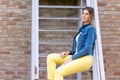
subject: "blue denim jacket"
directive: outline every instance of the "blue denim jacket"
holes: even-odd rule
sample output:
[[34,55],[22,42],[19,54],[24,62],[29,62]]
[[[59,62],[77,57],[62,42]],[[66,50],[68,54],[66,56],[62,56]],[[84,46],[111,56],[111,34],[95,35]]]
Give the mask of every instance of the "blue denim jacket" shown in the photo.
[[[72,58],[73,60],[81,57],[87,55],[93,55],[95,43],[96,37],[96,31],[93,25],[92,24],[89,24],[82,26],[79,30],[77,34],[74,36],[73,40],[72,49],[70,51],[71,56],[72,54]],[[76,40],[75,39],[78,34],[80,34],[80,36],[78,38],[78,44],[76,45]],[[76,53],[75,55],[76,49],[76,47],[77,47],[77,55]]]

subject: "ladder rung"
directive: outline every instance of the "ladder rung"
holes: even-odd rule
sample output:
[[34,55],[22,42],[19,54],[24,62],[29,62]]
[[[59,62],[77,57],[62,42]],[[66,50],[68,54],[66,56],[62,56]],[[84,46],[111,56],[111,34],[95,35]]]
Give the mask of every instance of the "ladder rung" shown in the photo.
[[76,18],[74,17],[70,18],[58,17],[39,17],[39,19],[45,19],[54,20],[52,19],[57,20],[82,20],[80,18]]
[[41,67],[40,66],[39,71],[46,71],[48,69],[45,67]]
[[57,45],[61,44],[64,45],[68,44],[72,44],[68,42],[39,42],[39,44],[52,44],[54,45],[59,44]]
[[47,57],[48,54],[44,53],[39,53],[39,58],[43,57]]
[[62,5],[58,6],[52,5],[47,6],[49,5],[40,5],[39,8],[71,8],[82,9],[84,7],[78,6],[67,6]]
[[39,31],[43,31],[50,32],[76,32],[78,30],[51,30],[39,29]]

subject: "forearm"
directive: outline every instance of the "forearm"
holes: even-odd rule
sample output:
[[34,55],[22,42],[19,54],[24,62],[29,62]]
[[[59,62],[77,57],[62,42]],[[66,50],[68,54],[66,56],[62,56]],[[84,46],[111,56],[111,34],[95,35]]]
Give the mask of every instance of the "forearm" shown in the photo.
[[78,53],[73,55],[72,58],[73,60],[81,57],[88,54],[88,52],[89,54],[88,49],[84,48],[85,49],[80,50]]

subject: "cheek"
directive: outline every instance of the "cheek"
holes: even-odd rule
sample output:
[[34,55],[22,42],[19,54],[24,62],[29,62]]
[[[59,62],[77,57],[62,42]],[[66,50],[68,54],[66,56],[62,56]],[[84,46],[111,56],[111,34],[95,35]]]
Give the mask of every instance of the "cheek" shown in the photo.
[[86,18],[89,22],[90,18],[89,15],[88,17],[87,15]]
[[89,22],[90,20],[90,16],[88,15],[83,16],[82,14],[82,21]]

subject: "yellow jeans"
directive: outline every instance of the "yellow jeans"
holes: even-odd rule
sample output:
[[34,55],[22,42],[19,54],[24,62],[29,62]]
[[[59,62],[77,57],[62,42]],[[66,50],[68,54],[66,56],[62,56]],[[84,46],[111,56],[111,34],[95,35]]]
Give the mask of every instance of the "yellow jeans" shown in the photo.
[[[48,80],[63,80],[64,75],[65,76],[79,72],[86,71],[87,70],[92,66],[93,62],[93,56],[86,56],[79,58],[75,60],[73,60],[65,65],[63,65],[62,64],[73,55],[69,55],[64,58],[62,58],[61,59],[60,54],[54,53],[50,54],[47,56],[47,68]],[[61,65],[63,66],[61,66],[56,69],[57,64],[58,65]]]

